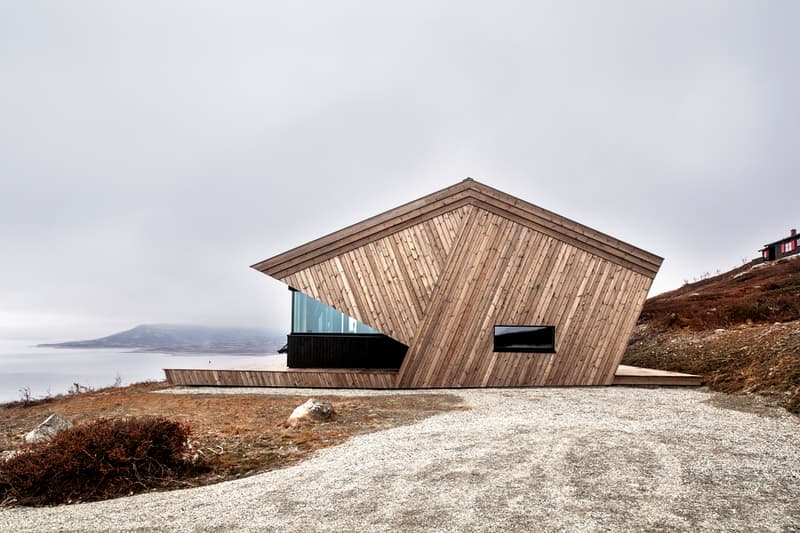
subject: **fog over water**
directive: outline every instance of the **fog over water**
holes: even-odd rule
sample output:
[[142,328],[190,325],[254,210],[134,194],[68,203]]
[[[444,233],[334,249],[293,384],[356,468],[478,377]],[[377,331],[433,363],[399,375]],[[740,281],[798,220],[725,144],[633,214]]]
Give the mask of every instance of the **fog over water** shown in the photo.
[[242,356],[209,354],[187,354],[173,355],[157,353],[133,353],[110,349],[73,349],[39,348],[29,341],[0,341],[0,403],[19,400],[25,388],[29,389],[31,396],[35,398],[66,393],[77,384],[85,387],[100,388],[112,385],[119,379],[122,385],[145,381],[159,381],[164,379],[163,368],[256,368],[265,369],[283,367],[285,363],[285,355]]

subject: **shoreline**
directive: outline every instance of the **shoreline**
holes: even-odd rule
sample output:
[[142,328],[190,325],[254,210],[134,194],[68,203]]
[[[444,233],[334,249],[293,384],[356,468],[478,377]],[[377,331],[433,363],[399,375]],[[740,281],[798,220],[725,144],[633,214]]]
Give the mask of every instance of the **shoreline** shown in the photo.
[[108,349],[70,349],[30,347],[25,341],[3,342],[0,346],[0,403],[12,402],[20,399],[27,388],[29,397],[41,398],[69,392],[75,385],[97,389],[117,383],[126,384],[148,381],[162,381],[165,377],[162,369],[171,367],[204,368],[231,368],[238,369],[254,367],[259,368],[280,364],[286,360],[279,354],[242,354],[138,352]]

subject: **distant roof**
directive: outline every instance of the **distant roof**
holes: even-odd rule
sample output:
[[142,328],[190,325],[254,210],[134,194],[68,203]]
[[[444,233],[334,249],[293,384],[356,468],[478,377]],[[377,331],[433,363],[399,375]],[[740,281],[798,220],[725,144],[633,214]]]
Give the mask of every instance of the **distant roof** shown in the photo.
[[788,236],[783,238],[779,240],[769,243],[765,244],[762,248],[762,250],[768,247],[797,239],[800,239],[800,235],[790,235]]
[[467,178],[460,182],[317,239],[255,264],[253,268],[276,278],[280,279],[313,265],[431,218],[467,205],[472,205],[506,218],[576,247],[652,278],[657,272],[663,258],[569,219],[471,179]]

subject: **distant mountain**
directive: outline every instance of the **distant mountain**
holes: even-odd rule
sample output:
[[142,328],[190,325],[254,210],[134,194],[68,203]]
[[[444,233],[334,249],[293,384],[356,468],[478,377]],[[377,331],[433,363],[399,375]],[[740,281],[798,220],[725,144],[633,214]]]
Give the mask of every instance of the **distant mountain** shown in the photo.
[[105,337],[91,340],[73,341],[54,344],[40,344],[39,347],[74,348],[118,348],[144,352],[258,354],[275,353],[286,343],[286,335],[272,331],[253,329],[182,325],[140,325],[128,330]]

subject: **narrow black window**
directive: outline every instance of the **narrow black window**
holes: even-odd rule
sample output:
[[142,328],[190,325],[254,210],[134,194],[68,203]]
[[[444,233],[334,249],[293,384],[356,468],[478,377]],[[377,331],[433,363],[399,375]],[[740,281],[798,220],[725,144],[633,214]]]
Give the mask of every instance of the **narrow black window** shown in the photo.
[[501,352],[555,353],[555,327],[541,325],[523,326],[494,325],[494,352]]

